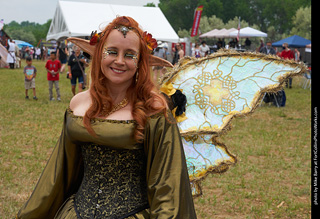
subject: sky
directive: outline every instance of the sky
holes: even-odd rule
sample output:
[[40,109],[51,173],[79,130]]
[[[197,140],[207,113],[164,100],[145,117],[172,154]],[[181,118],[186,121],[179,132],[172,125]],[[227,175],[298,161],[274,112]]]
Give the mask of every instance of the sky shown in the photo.
[[[57,5],[59,0],[1,0],[0,7],[0,19],[4,19],[4,23],[8,25],[11,21],[15,21],[19,23],[23,21],[27,21],[42,24],[46,23],[48,20],[53,18]],[[157,6],[160,0],[63,0],[66,1],[93,2],[113,4],[133,5],[138,6],[142,6],[148,3],[153,3]]]

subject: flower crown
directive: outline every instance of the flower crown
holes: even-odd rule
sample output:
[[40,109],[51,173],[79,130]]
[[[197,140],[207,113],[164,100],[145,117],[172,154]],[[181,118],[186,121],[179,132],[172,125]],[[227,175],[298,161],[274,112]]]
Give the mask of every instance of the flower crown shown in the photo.
[[[150,53],[158,46],[157,43],[156,39],[152,38],[152,34],[149,33],[148,34],[146,30],[143,34],[142,39],[144,41],[148,48]],[[92,31],[90,38],[90,45],[96,45],[104,35],[104,33],[100,32],[101,33],[97,33],[97,31]],[[124,36],[125,39],[128,31],[133,30],[133,28],[132,27],[128,27],[121,25],[117,26],[115,26],[114,29],[116,29],[121,32]]]

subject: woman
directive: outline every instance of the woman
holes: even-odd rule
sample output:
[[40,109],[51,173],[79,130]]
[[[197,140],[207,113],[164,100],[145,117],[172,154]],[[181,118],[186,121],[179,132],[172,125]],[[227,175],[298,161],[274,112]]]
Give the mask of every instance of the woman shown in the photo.
[[200,52],[200,47],[199,43],[195,43],[195,47],[193,49],[192,53],[192,57],[200,58],[201,50]]
[[72,39],[92,56],[91,83],[90,89],[74,96],[65,115],[64,127],[58,143],[31,197],[19,212],[16,218],[153,218],[196,218],[190,188],[185,159],[178,128],[173,121],[163,97],[155,90],[155,86],[150,77],[150,64],[161,60],[150,55],[148,46],[152,45],[147,35],[143,33],[136,21],[129,17],[118,17],[105,28],[101,35],[94,34],[90,45],[83,40]]
[[61,44],[58,40],[57,51],[57,57],[61,63],[62,67],[61,65],[60,73],[64,73],[65,67],[65,66],[67,62],[68,51],[66,46],[61,45]]

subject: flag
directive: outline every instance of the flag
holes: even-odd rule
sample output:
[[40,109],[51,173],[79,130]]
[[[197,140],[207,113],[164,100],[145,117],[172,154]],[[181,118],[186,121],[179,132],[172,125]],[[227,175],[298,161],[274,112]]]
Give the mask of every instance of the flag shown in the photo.
[[193,25],[191,33],[191,37],[193,37],[197,35],[198,34],[198,30],[200,21],[201,15],[203,8],[202,4],[201,6],[198,6],[195,12],[195,14],[194,18]]
[[238,28],[237,41],[239,41],[240,35],[240,16],[239,19]]

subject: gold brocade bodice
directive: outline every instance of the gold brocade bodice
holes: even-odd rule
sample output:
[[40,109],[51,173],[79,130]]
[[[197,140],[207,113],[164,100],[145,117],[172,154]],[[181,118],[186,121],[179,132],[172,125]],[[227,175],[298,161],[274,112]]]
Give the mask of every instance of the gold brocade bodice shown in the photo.
[[146,157],[143,150],[127,150],[129,149],[119,150],[111,149],[105,146],[90,144],[86,144],[81,146],[84,163],[84,176],[80,187],[75,197],[75,208],[79,218],[125,218],[140,211],[149,207],[147,199],[146,166]]
[[70,216],[74,218],[124,218],[128,213],[130,218],[181,218],[192,219],[196,218],[191,193],[186,164],[178,128],[175,123],[168,122],[163,113],[156,114],[148,118],[145,128],[143,143],[137,144],[134,139],[133,133],[137,123],[133,120],[123,120],[93,119],[91,125],[98,137],[93,137],[87,131],[83,124],[83,117],[74,115],[69,108],[65,114],[62,132],[46,166],[31,196],[17,214],[17,219],[25,219],[34,218],[43,219],[64,218]]

